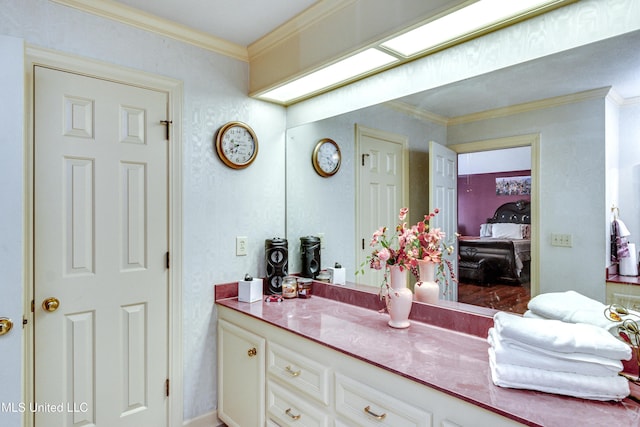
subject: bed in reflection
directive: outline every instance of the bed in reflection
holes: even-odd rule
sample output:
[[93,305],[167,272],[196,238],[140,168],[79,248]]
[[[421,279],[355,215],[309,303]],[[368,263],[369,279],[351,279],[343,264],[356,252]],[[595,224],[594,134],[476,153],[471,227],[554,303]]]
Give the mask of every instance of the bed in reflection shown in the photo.
[[529,281],[530,263],[530,235],[531,220],[530,213],[530,202],[526,200],[506,203],[498,207],[492,217],[488,218],[486,223],[481,225],[480,236],[461,236],[459,240],[459,269],[458,274],[460,282],[467,283],[491,284],[498,283],[518,285]]

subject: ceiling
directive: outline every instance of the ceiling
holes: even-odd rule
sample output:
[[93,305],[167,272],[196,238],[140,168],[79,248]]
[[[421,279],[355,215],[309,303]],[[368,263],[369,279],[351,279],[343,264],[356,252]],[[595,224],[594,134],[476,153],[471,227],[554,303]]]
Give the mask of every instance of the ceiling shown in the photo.
[[626,99],[640,97],[640,30],[619,36],[503,69],[405,97],[399,100],[420,109],[449,118],[560,96],[611,86],[618,95]]
[[186,26],[245,47],[249,45],[275,29],[319,1],[316,0],[151,0],[118,0],[117,2]]
[[[623,98],[640,97],[640,30],[620,36],[558,54],[539,59],[407,97],[400,100],[417,108],[448,118],[563,95],[610,86]],[[313,5],[325,0],[117,0],[123,4],[206,33],[241,46],[248,46]]]

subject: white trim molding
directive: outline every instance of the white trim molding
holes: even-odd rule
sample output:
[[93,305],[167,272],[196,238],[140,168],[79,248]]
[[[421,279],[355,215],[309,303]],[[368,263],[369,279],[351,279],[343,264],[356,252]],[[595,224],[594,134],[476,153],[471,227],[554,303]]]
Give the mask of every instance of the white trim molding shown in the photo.
[[531,205],[531,227],[532,231],[531,244],[530,289],[531,297],[540,293],[540,277],[541,241],[542,235],[540,227],[540,197],[541,191],[540,174],[541,176],[540,143],[541,135],[538,133],[533,133],[500,138],[449,145],[447,147],[459,154],[483,151],[530,146],[531,148],[531,178],[532,182]]
[[110,0],[51,0],[51,1],[86,12],[162,35],[215,52],[246,62],[249,61],[248,52],[246,47],[231,42],[160,17],[146,13],[138,9]]

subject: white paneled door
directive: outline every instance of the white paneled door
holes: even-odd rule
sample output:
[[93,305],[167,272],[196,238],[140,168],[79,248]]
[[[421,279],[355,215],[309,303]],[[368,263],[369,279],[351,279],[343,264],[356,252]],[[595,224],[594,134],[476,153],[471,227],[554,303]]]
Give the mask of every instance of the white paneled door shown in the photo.
[[[452,265],[453,269],[457,274],[457,240],[454,236],[457,231],[457,153],[442,145],[430,141],[429,146],[429,210],[439,209],[439,214],[429,222],[431,227],[439,228],[446,233],[447,241],[451,240],[454,246],[454,251],[452,255],[447,257]],[[457,283],[449,280],[449,287],[444,294],[444,299],[457,301],[458,292]],[[441,291],[445,290],[441,283]]]
[[[365,261],[367,256],[371,254],[370,242],[373,234],[378,228],[384,226],[388,228],[387,236],[391,238],[396,232],[395,228],[398,223],[398,215],[400,208],[407,206],[406,186],[407,186],[405,160],[407,139],[403,136],[358,126],[356,130],[358,149],[358,192],[357,196],[358,211],[356,220],[357,236],[357,269]],[[383,280],[383,270],[371,270],[367,264],[362,269],[363,274],[356,276],[357,282],[374,286],[380,285]]]
[[32,404],[36,427],[59,426],[167,426],[167,400],[165,389],[168,372],[168,273],[166,258],[168,249],[168,142],[162,121],[167,119],[168,94],[42,67],[35,67],[34,164],[34,338],[35,400]]

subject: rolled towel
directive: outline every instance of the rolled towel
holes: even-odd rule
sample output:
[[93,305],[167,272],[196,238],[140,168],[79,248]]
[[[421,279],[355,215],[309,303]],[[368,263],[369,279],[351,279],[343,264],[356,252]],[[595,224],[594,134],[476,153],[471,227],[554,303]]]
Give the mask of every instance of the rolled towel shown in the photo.
[[564,353],[547,350],[522,343],[509,339],[501,337],[494,328],[489,328],[488,341],[494,352],[497,364],[507,364],[561,372],[574,373],[593,376],[615,376],[624,369],[621,361],[584,353]]
[[577,352],[596,355],[617,360],[631,360],[631,354],[630,347],[603,329],[592,325],[579,323],[566,323],[558,320],[546,319],[527,318],[505,312],[499,312],[494,315],[494,327],[496,331],[502,338],[506,338],[533,346],[553,351],[565,353]]
[[492,380],[495,385],[503,387],[534,390],[600,401],[614,400],[618,401],[623,399],[630,394],[629,381],[621,376],[597,377],[572,373],[556,372],[533,368],[513,365],[496,363],[493,348],[489,348],[489,358]]

